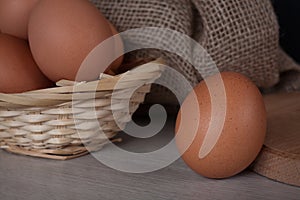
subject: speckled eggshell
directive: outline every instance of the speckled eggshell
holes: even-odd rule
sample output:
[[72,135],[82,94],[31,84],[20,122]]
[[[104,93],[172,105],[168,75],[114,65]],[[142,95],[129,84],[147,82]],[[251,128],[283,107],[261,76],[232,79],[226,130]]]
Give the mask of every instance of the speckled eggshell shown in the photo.
[[[260,92],[253,82],[246,77],[240,74],[232,72],[224,72],[220,74],[224,83],[226,94],[226,115],[224,125],[220,136],[212,150],[203,158],[199,159],[199,152],[210,123],[212,127],[215,123],[210,121],[213,117],[218,120],[218,116],[211,116],[211,97],[207,86],[204,81],[200,82],[194,89],[197,99],[190,94],[183,103],[178,114],[176,125],[176,142],[179,150],[182,154],[182,158],[189,167],[198,173],[206,177],[213,178],[226,178],[237,174],[245,169],[254,161],[261,149],[263,144],[266,132],[266,111],[262,96]],[[184,144],[191,134],[190,127],[195,125],[195,122],[199,123],[196,135],[190,146],[184,152]],[[218,84],[216,75],[207,78],[207,81]],[[200,113],[196,113],[194,107],[199,104]],[[180,113],[188,113],[183,116]],[[182,131],[178,135],[178,129]]]

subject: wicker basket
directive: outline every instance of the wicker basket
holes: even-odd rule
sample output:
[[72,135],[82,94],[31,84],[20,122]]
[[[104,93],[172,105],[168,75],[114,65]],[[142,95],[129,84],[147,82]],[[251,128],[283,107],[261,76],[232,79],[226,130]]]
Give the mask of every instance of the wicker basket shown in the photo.
[[[108,138],[113,140],[116,133],[124,128],[127,122],[131,120],[128,109],[131,115],[144,100],[145,95],[150,91],[151,82],[159,78],[163,69],[161,65],[161,60],[155,60],[139,66],[131,70],[116,76],[112,76],[101,74],[99,80],[91,82],[83,82],[77,83],[69,81],[63,80],[57,83],[58,87],[33,91],[17,94],[6,94],[0,93],[0,148],[15,153],[39,157],[64,160],[81,156],[89,153],[84,145],[89,144],[89,150],[100,150],[102,146],[108,142]],[[127,93],[138,85],[141,86],[128,100]],[[117,100],[112,101],[112,93]],[[95,125],[94,121],[100,122]],[[116,124],[116,120],[118,120],[118,125]],[[116,115],[119,119],[115,119]]]

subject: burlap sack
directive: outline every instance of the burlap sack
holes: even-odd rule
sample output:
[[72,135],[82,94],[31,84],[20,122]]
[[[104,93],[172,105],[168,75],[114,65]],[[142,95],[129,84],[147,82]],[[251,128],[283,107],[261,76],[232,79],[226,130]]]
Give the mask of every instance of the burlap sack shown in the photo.
[[[276,18],[270,0],[158,0],[91,0],[117,28],[121,32],[129,29],[143,27],[159,27],[173,29],[189,36],[201,44],[211,56],[221,71],[228,70],[239,72],[249,77],[260,87],[269,91],[280,90],[300,90],[300,68],[279,46],[279,29]],[[279,157],[275,154],[270,154],[266,147],[271,148],[266,143],[253,169],[257,172],[271,178],[290,184],[299,184],[299,176],[294,177],[296,171],[298,166],[294,165],[294,160],[291,162],[284,157]],[[169,53],[156,50],[144,50],[132,53],[129,57],[133,58],[142,57],[155,57],[162,56],[166,60],[168,65],[181,72],[192,85],[197,84],[202,78],[199,72],[209,73],[212,69],[207,65],[197,68],[175,55]],[[160,103],[171,104],[175,102],[171,95],[166,93],[165,89],[161,87],[154,87],[153,92],[147,99],[152,103]],[[175,41],[172,45],[178,45],[178,51],[193,54],[194,63],[201,62],[201,57],[190,44],[182,45],[182,41]],[[167,36],[161,35],[161,40],[156,42],[164,44]],[[170,82],[176,84],[176,80],[172,80],[172,76],[169,76]],[[269,133],[269,137],[274,137],[273,133]],[[146,33],[145,38],[152,37]],[[145,42],[136,38],[137,42]]]
[[[169,28],[178,31],[187,35],[199,42],[207,51],[211,56],[221,71],[228,70],[242,73],[252,79],[259,87],[266,88],[274,86],[279,80],[280,72],[288,70],[300,70],[299,66],[294,63],[287,55],[281,52],[279,45],[279,30],[276,18],[270,0],[162,0],[91,0],[116,27],[121,32],[132,28],[147,27],[158,27]],[[209,66],[204,69],[197,69],[177,56],[169,53],[155,50],[145,50],[136,52],[130,56],[139,57],[153,57],[162,56],[167,60],[167,64],[182,73],[192,85],[197,84],[202,78],[198,71],[205,71],[209,73],[210,69]],[[169,95],[159,95],[166,92],[160,87],[156,87],[154,93],[154,102],[157,97],[161,104],[165,102],[170,103]],[[194,53],[192,48],[187,45],[184,50]],[[180,44],[182,49],[181,41],[176,41],[173,45]],[[199,58],[197,55],[193,55],[196,63]],[[163,43],[164,38],[162,34],[161,39]],[[284,67],[279,65],[284,63]],[[155,96],[157,93],[159,97]]]

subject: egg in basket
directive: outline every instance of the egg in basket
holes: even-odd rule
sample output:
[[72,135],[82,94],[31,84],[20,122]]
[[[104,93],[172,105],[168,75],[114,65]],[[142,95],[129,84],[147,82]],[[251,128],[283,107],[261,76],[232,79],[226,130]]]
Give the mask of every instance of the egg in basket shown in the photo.
[[[144,100],[145,96],[150,90],[151,84],[160,76],[163,69],[160,60],[153,60],[140,63],[134,63],[124,72],[124,68],[128,66],[122,64],[123,56],[119,57],[108,66],[101,62],[97,63],[98,68],[93,68],[91,73],[78,73],[82,63],[90,52],[99,44],[117,33],[116,29],[99,11],[95,6],[88,1],[78,1],[43,0],[39,1],[28,1],[18,4],[14,4],[9,1],[1,1],[0,10],[0,67],[1,71],[0,78],[0,147],[11,152],[28,155],[62,160],[77,157],[88,153],[86,146],[93,151],[98,150],[111,139],[113,142],[115,134],[124,128],[127,122],[131,120],[131,115]],[[113,44],[99,55],[103,60],[113,58],[116,52],[123,51],[123,44],[121,38],[114,37]],[[19,25],[11,29],[9,20]],[[2,13],[1,9],[10,10]],[[118,69],[123,72],[118,74]]]

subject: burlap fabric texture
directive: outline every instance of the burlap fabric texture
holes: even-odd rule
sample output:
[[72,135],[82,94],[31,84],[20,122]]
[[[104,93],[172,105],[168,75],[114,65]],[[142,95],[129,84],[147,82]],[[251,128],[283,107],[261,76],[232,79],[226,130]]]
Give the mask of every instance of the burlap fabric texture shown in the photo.
[[[178,31],[191,37],[204,47],[213,59],[221,71],[229,70],[242,73],[250,78],[260,87],[266,91],[273,91],[274,89],[291,91],[296,90],[300,90],[300,67],[279,47],[279,28],[270,0],[91,0],[117,28],[121,32],[134,28],[147,27],[156,27],[167,28]],[[284,173],[287,171],[293,172],[300,167],[293,164],[295,163],[286,160],[282,161],[281,157],[278,157],[275,151],[270,152],[264,147],[254,167],[255,171],[261,174],[276,180],[291,184],[295,184],[294,179],[299,180],[296,173]],[[168,65],[182,73],[190,83],[194,86],[203,78],[199,72],[204,72],[207,74],[213,70],[209,65],[204,65],[200,68],[194,66],[186,62],[181,58],[175,55],[160,50],[148,50],[135,51],[129,55],[130,58],[149,57],[162,57],[166,60]],[[165,89],[161,87],[154,87],[148,102],[170,104],[175,103],[174,98],[170,98]],[[201,57],[190,44],[181,44],[185,42],[177,40],[171,44],[178,48],[178,51],[193,54],[194,63],[202,62]],[[168,41],[164,34],[160,35],[161,40],[155,42],[163,44]],[[169,75],[169,82],[176,84],[176,80]],[[137,42],[145,42],[143,39],[135,38]],[[144,32],[146,39],[152,37]],[[293,174],[297,177],[290,178],[289,174]],[[295,162],[299,163],[299,156]],[[271,134],[270,137],[276,137]]]
[[[229,70],[239,72],[249,77],[261,88],[270,88],[279,82],[280,73],[289,70],[295,70],[299,71],[300,67],[281,50],[279,46],[279,29],[272,5],[269,0],[162,0],[91,0],[101,11],[116,27],[120,32],[134,28],[147,27],[154,27],[167,28],[181,32],[189,36],[201,44],[211,56],[213,60],[221,71]],[[130,57],[155,57],[162,56],[167,60],[167,64],[182,73],[193,86],[199,82],[202,78],[200,71],[209,73],[210,67],[208,66],[201,69],[197,69],[192,65],[175,55],[157,50],[141,50],[130,55]],[[176,41],[171,45],[180,45],[180,49],[189,53],[193,53],[194,62],[200,59],[189,45],[183,46],[182,41]],[[160,96],[164,90],[160,87],[155,87],[154,93],[158,94],[160,103],[170,103],[167,95]],[[162,35],[160,43],[167,39]]]

